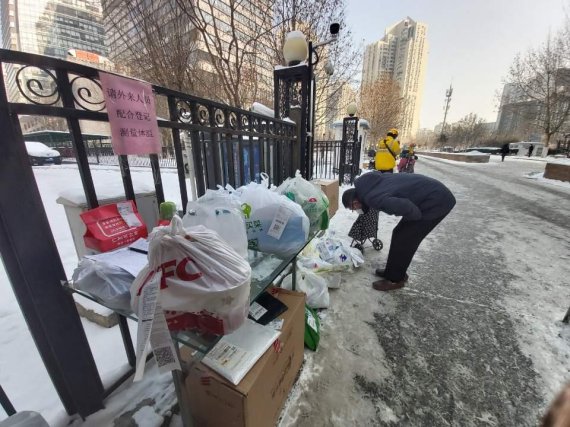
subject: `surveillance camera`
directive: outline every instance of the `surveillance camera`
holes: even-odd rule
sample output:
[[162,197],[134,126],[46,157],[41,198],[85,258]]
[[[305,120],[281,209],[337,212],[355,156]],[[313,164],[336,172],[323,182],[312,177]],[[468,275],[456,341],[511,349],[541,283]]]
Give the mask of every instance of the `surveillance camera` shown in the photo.
[[330,31],[331,35],[336,36],[339,32],[340,28],[340,24],[338,23],[332,23],[330,26]]
[[327,60],[327,61],[324,65],[324,70],[326,74],[330,76],[334,74],[334,67],[333,63],[329,60]]

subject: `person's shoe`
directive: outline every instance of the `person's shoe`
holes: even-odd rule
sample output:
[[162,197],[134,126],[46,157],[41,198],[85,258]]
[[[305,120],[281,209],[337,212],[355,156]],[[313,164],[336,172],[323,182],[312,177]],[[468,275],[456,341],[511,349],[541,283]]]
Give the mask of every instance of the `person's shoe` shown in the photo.
[[376,290],[381,291],[389,291],[399,289],[404,287],[406,282],[407,282],[407,278],[405,278],[400,281],[396,282],[393,282],[387,279],[382,279],[377,281],[373,283],[372,287]]
[[[385,276],[385,269],[382,269],[378,268],[375,270],[375,274],[380,277],[384,278]],[[405,273],[404,279],[406,282],[409,278],[410,277],[406,274]]]

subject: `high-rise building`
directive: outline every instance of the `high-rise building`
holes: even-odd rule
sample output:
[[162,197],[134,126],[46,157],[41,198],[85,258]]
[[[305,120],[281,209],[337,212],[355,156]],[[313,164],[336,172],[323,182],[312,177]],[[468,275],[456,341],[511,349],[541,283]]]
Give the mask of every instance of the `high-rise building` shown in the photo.
[[[2,48],[66,59],[69,49],[75,49],[94,53],[105,56],[107,52],[104,42],[104,30],[101,20],[102,16],[100,2],[96,0],[2,0],[1,8]],[[9,97],[13,98],[19,96],[14,77],[18,67],[11,66],[6,69],[8,75],[7,80]],[[42,80],[42,75],[35,70],[35,77]]]
[[104,42],[104,30],[101,20],[102,16],[100,2],[96,0],[2,0],[2,44],[4,48],[45,55],[61,58],[66,58],[68,49],[78,49],[99,54],[105,56],[107,51]]
[[403,125],[400,133],[403,138],[415,137],[419,126],[419,117],[422,104],[428,52],[428,44],[426,36],[427,30],[427,25],[407,17],[386,29],[385,35],[382,39],[367,46],[364,55],[362,78],[362,85],[370,84],[381,78],[390,78],[398,83],[403,100]]
[[347,116],[347,108],[349,104],[357,101],[358,93],[349,82],[345,82],[339,85],[330,85],[326,89],[325,101],[318,104],[316,114],[319,119],[315,126],[315,140],[322,140],[331,139],[334,132],[332,126],[336,122]]
[[[245,82],[254,85],[257,93],[261,92],[260,101],[272,101],[273,77],[274,66],[268,39],[259,35],[270,34],[273,23],[267,3],[262,0],[247,0],[236,2],[229,0],[204,0],[188,3],[187,7],[195,9],[182,11],[175,0],[132,0],[128,2],[120,0],[102,0],[103,14],[106,27],[106,36],[110,59],[117,64],[129,62],[134,48],[144,52],[156,47],[157,43],[144,27],[145,22],[151,30],[158,21],[164,29],[161,33],[165,40],[169,39],[178,47],[176,40],[183,40],[187,49],[182,52],[188,59],[188,64],[178,63],[178,67],[192,67],[195,72],[206,74],[219,83],[213,61],[220,58],[224,68],[235,66],[236,61],[244,62],[241,66],[242,76],[253,76]],[[187,13],[194,13],[195,18],[201,20],[205,30],[195,28]],[[229,54],[230,50],[235,53],[236,44],[238,49],[247,49],[255,54],[242,56]],[[208,38],[209,48],[203,38]],[[257,99],[247,99],[251,102]],[[135,64],[140,68],[142,64]]]

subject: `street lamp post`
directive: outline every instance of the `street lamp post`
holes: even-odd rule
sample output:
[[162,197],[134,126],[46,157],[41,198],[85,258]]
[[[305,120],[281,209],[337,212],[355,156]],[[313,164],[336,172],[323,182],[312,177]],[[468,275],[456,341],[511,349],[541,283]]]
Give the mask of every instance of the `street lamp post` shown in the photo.
[[[313,148],[315,117],[315,107],[316,87],[314,71],[314,67],[318,62],[319,58],[315,49],[330,43],[336,41],[340,27],[337,23],[330,25],[331,37],[327,40],[317,43],[307,42],[303,34],[298,31],[293,31],[286,36],[283,53],[288,66],[283,68],[276,68],[274,72],[274,102],[275,118],[281,118],[290,117],[291,107],[300,107],[301,111],[298,127],[298,142],[297,147],[294,151],[295,162],[303,177],[311,179],[313,171]],[[334,69],[331,64],[327,63],[324,70],[331,75]]]

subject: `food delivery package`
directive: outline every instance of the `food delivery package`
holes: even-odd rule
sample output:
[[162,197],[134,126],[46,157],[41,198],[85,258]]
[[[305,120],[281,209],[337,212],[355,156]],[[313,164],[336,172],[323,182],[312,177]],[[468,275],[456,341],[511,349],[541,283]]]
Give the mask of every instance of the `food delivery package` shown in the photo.
[[[180,217],[174,216],[169,226],[156,227],[149,237],[148,266],[141,271],[131,286],[131,305],[138,318],[137,351],[137,372],[134,379],[140,379],[144,370],[143,361],[146,357],[147,347],[149,341],[160,366],[159,356],[163,356],[172,345],[169,330],[174,331],[194,329],[207,333],[218,335],[229,334],[244,324],[249,311],[251,268],[247,261],[228,245],[217,233],[202,226],[184,228]],[[175,356],[170,355],[163,360],[172,360]]]
[[86,227],[86,231],[84,235],[84,243],[87,248],[93,249],[99,252],[107,252],[130,244],[139,239],[147,236],[147,229],[138,211],[135,203],[130,200],[126,201],[110,204],[88,210],[80,214],[80,216]]

